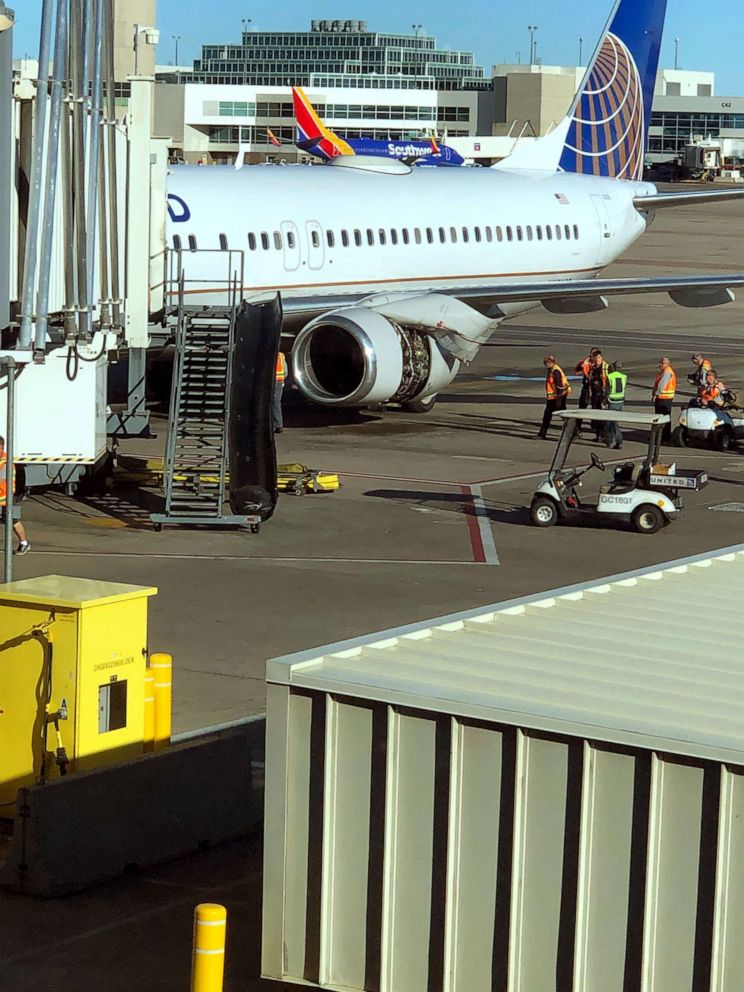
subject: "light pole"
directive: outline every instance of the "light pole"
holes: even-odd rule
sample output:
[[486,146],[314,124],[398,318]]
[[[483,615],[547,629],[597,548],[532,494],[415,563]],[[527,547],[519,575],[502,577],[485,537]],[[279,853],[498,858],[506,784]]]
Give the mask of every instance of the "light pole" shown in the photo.
[[679,67],[679,48],[681,39],[677,36],[674,40],[675,46],[675,53],[674,68],[676,71]]
[[583,65],[583,37],[579,37],[579,58],[578,65],[581,66]]
[[172,39],[175,43],[174,66],[178,67],[179,63],[179,43],[182,37],[173,35]]
[[[243,50],[243,84],[245,85],[247,81],[247,54]],[[244,34],[248,32],[252,23],[252,18],[243,18],[241,21]],[[240,47],[245,48],[244,44]]]
[[535,34],[538,29],[537,25],[533,26],[528,26],[528,30],[530,34],[530,65],[533,65],[535,61]]
[[133,25],[134,33],[133,45],[134,51],[134,75],[139,76],[139,65],[140,35],[144,35],[146,44],[153,47],[157,45],[161,34],[157,28],[136,23]]
[[412,24],[412,28],[414,32],[414,35],[417,39],[419,35],[419,32],[422,28],[422,24]]

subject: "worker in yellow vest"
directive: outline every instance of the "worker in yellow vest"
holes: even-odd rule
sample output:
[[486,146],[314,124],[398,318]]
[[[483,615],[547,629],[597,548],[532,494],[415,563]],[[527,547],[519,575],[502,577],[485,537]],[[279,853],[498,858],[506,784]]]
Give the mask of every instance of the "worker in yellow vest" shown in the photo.
[[671,437],[671,423],[672,407],[676,392],[677,382],[676,371],[672,368],[669,356],[662,356],[659,362],[659,371],[656,377],[652,392],[655,413],[669,415],[670,423],[666,425],[661,440],[668,441]]
[[571,391],[571,387],[563,370],[557,363],[555,355],[551,354],[545,356],[543,363],[546,370],[545,388],[546,392],[546,402],[542,424],[537,436],[543,439],[547,439],[547,432],[551,424],[554,413],[566,409],[566,402]]
[[286,357],[282,351],[279,351],[277,356],[274,389],[272,399],[272,423],[274,433],[281,433],[283,429],[282,402],[282,397],[288,369]]
[[[5,439],[0,436],[0,511],[4,514],[7,503],[7,480],[6,476],[8,459],[5,449]],[[30,550],[30,546],[23,523],[19,520],[13,522],[13,529],[19,541],[19,545],[13,553],[17,555],[24,555]],[[15,466],[13,467],[12,478],[13,492],[15,492],[16,478]]]

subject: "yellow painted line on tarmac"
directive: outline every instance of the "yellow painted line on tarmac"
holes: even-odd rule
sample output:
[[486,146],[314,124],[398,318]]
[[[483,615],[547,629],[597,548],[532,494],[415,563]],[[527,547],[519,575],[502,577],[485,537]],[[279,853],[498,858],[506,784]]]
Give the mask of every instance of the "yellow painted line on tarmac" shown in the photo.
[[128,526],[126,522],[122,520],[114,518],[89,518],[84,521],[86,525],[104,529],[124,529]]

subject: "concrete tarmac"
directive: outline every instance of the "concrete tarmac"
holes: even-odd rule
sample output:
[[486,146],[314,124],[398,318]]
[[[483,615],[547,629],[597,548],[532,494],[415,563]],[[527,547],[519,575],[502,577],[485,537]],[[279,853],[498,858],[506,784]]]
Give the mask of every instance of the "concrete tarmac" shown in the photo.
[[[328,413],[288,399],[286,431],[277,438],[280,462],[299,462],[340,473],[344,488],[334,494],[281,497],[275,517],[257,535],[167,529],[155,535],[146,520],[154,496],[123,487],[104,497],[78,501],[50,493],[34,496],[23,508],[34,551],[16,562],[16,577],[61,573],[156,585],[161,592],[151,605],[150,647],[173,653],[176,731],[213,725],[263,710],[264,665],[267,658],[360,634],[744,542],[744,448],[742,453],[665,449],[665,459],[710,470],[711,485],[688,498],[683,518],[653,537],[622,529],[559,526],[548,531],[531,528],[526,515],[532,492],[550,463],[555,445],[536,438],[544,401],[542,357],[553,350],[567,372],[594,344],[604,349],[607,359],[621,359],[631,378],[627,408],[646,411],[659,355],[670,354],[685,395],[690,352],[700,350],[712,358],[722,378],[744,397],[744,308],[741,303],[711,310],[683,310],[663,296],[611,299],[609,311],[584,317],[554,317],[540,309],[507,324],[443,395],[431,415],[415,416],[394,410]],[[256,845],[238,845],[49,905],[0,895],[0,986],[23,992],[95,988],[100,992],[173,992],[187,988],[191,907],[200,900],[224,901],[232,912],[227,991],[280,987],[258,982],[260,865]],[[660,212],[652,229],[608,274],[618,276],[740,271],[744,204],[690,208]],[[575,450],[581,464],[596,450],[600,458],[635,457],[645,449],[640,437],[629,436],[621,453],[582,440]],[[153,457],[163,451],[165,423],[155,418],[158,440],[123,444],[121,451]],[[587,477],[587,495],[600,483],[600,472]],[[691,618],[692,637],[702,618]]]

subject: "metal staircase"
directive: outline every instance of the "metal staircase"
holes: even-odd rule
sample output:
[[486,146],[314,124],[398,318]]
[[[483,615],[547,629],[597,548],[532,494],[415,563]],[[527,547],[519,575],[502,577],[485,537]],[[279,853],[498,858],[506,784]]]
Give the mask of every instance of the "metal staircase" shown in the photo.
[[165,512],[150,514],[155,530],[160,531],[165,523],[216,526],[248,526],[253,533],[258,531],[261,519],[258,515],[236,515],[225,511],[228,462],[229,410],[231,383],[231,370],[237,310],[237,292],[231,293],[229,305],[192,308],[183,305],[183,284],[182,280],[176,332],[176,346],[171,393],[168,436],[163,476],[165,495]]

